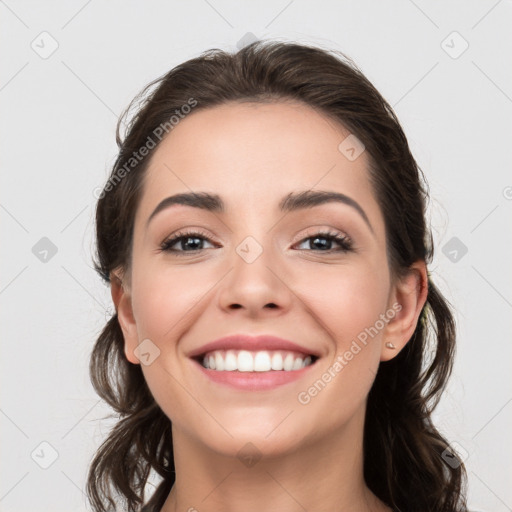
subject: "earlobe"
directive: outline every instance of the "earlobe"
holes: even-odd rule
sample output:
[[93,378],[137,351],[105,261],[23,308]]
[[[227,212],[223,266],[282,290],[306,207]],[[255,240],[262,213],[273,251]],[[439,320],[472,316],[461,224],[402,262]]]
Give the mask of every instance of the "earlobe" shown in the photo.
[[395,357],[411,338],[415,330],[427,298],[428,290],[428,277],[426,265],[424,261],[419,261],[410,266],[409,272],[405,276],[398,278],[391,296],[391,302],[390,307],[398,305],[401,307],[394,307],[396,314],[392,320],[388,323],[383,334],[382,342],[381,361],[386,361]]
[[124,341],[124,349],[127,360],[134,364],[140,364],[139,359],[134,355],[134,351],[138,344],[138,339],[137,328],[133,312],[131,296],[121,277],[116,273],[112,272],[110,277],[111,287],[111,294],[115,307],[119,324],[123,333]]

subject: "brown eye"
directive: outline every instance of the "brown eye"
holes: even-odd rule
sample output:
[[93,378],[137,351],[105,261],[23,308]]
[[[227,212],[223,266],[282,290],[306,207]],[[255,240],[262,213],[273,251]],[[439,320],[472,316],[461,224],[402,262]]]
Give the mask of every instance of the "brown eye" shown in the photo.
[[[179,232],[163,242],[160,247],[163,252],[170,252],[182,256],[178,253],[197,252],[204,250],[203,246],[204,242],[212,243],[210,239],[203,233],[195,231],[188,232]],[[179,247],[178,249],[173,247],[175,246]]]
[[[299,243],[302,244],[305,242],[311,241],[310,246],[317,252],[347,252],[352,250],[352,241],[348,236],[338,233],[324,232],[320,232],[312,236],[305,238]],[[338,245],[338,248],[333,250],[331,247],[333,242]]]

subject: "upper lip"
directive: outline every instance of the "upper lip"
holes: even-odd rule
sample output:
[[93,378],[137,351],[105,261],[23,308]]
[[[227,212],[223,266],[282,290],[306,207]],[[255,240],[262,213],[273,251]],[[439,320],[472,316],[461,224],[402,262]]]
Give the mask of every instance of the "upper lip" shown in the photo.
[[278,350],[298,352],[308,355],[319,357],[319,355],[315,350],[304,347],[294,342],[270,335],[264,335],[254,336],[243,334],[234,334],[215,340],[193,350],[187,355],[192,358],[203,355],[209,352],[217,350],[244,350],[251,351]]

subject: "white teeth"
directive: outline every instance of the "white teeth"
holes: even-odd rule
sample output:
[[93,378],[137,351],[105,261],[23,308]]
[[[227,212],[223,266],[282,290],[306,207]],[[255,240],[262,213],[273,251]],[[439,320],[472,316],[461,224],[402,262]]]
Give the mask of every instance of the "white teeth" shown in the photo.
[[245,350],[236,351],[234,350],[217,350],[204,355],[202,363],[205,368],[218,371],[258,372],[279,371],[292,371],[299,370],[312,364],[312,356],[305,357],[301,354],[296,352],[280,351],[262,351],[252,352]]
[[277,352],[272,355],[271,365],[271,369],[279,371],[279,370],[283,370],[283,358],[281,354]]
[[221,354],[217,352],[216,354],[215,352],[215,369],[219,371],[223,371],[225,366],[224,364],[224,360]]
[[252,356],[250,352],[246,351],[240,351],[238,355],[237,362],[238,370],[241,372],[250,372],[254,371],[254,361]]
[[283,365],[284,370],[287,371],[291,371],[293,368],[293,363],[294,359],[293,354],[287,354],[287,355],[284,360]]
[[232,371],[236,370],[238,366],[237,362],[237,358],[234,352],[230,350],[226,353],[224,370],[227,371]]
[[254,371],[258,371],[263,372],[271,370],[271,362],[270,355],[266,352],[258,352],[255,357],[254,360]]
[[303,359],[299,357],[294,360],[292,369],[295,370],[301,369],[303,366]]

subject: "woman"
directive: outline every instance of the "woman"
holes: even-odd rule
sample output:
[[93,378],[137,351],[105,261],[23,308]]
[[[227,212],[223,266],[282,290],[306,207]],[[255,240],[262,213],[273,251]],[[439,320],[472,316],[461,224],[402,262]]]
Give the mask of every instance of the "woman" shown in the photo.
[[[110,284],[116,311],[97,340],[91,359],[91,377],[96,390],[121,417],[91,463],[87,492],[96,512],[119,504],[118,510],[171,511],[352,511],[451,512],[467,510],[462,488],[466,471],[430,419],[451,372],[455,347],[455,328],[451,311],[426,269],[432,257],[431,236],[424,219],[427,190],[398,121],[389,105],[350,60],[341,54],[305,45],[267,41],[253,43],[232,55],[215,49],[180,65],[147,87],[122,141],[118,131],[119,155],[97,206],[97,271]],[[162,477],[150,500],[146,500],[150,472]]]

